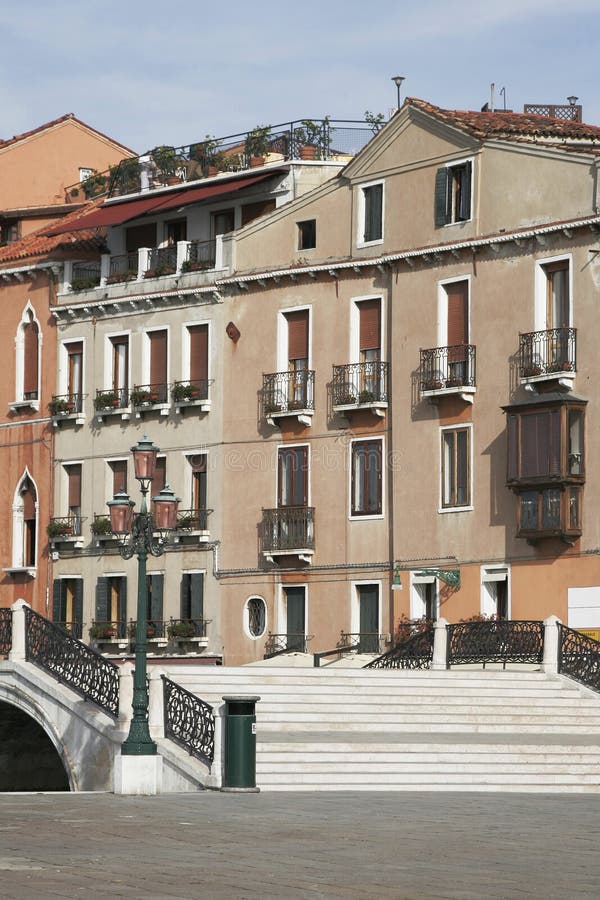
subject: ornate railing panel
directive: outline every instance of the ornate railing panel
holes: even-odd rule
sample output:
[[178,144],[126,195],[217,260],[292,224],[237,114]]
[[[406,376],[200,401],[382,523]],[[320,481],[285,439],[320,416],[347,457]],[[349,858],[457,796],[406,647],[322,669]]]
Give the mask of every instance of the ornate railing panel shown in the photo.
[[340,644],[344,647],[351,646],[359,653],[380,653],[383,640],[383,635],[376,633],[368,633],[364,632],[356,633],[349,633],[341,632]]
[[115,388],[99,389],[96,390],[96,397],[94,401],[94,407],[97,412],[101,412],[113,410],[120,410],[126,408],[129,403],[129,389],[122,387],[113,387]]
[[164,707],[164,718],[165,736],[179,744],[191,754],[210,764],[214,761],[215,716],[212,706],[163,675]]
[[7,656],[12,646],[12,611],[9,609],[0,609],[0,656]]
[[118,714],[119,680],[119,670],[117,666],[69,634],[60,626],[56,625],[30,609],[26,608],[26,659],[42,668],[62,683],[67,685],[85,699],[93,703],[115,718]]
[[296,633],[274,634],[269,632],[265,647],[264,659],[268,659],[285,653],[294,652],[307,653],[307,644],[311,637],[303,633]]
[[541,663],[543,658],[543,648],[544,630],[542,621],[509,621],[493,620],[451,624],[447,626],[447,665],[478,663],[484,664],[488,662]]
[[276,552],[314,549],[314,507],[283,507],[281,508],[263,510],[262,532],[263,536],[263,552]]
[[125,254],[111,255],[110,262],[110,273],[107,279],[109,283],[116,283],[122,281],[133,280],[137,277],[138,269],[138,252],[134,251]]
[[53,395],[48,407],[50,415],[56,417],[65,416],[82,412],[83,404],[83,393],[71,393],[73,394]]
[[214,510],[203,508],[196,509],[178,509],[176,530],[181,531],[208,531],[208,517]]
[[84,290],[98,286],[100,282],[100,262],[88,261],[90,262],[77,262],[73,264],[71,280],[71,286],[73,291]]
[[291,414],[307,410],[314,410],[314,370],[300,369],[292,372],[278,372],[263,375],[263,400],[265,416],[273,415]]
[[149,407],[158,404],[166,404],[169,400],[169,385],[165,382],[142,385],[135,385],[130,394],[130,404],[136,407]]
[[563,327],[521,334],[519,338],[519,377],[524,378],[576,371],[576,339],[577,333],[575,328]]
[[426,669],[430,668],[433,655],[433,645],[434,635],[433,624],[427,623],[421,631],[413,634],[407,639],[395,645],[391,650],[364,666],[364,668],[387,669]]
[[333,406],[359,405],[388,402],[388,379],[389,363],[381,361],[367,362],[337,366],[333,366],[332,395]]
[[571,677],[593,690],[600,691],[600,642],[560,624],[559,629],[559,649],[558,672]]
[[190,271],[208,269],[214,268],[215,264],[216,250],[216,240],[209,240],[207,241],[192,241],[188,244],[186,258],[184,262],[184,271]]
[[476,349],[474,345],[457,345],[420,350],[420,367],[419,374],[421,391],[431,391],[452,388],[476,387]]
[[206,379],[178,381],[174,382],[171,391],[171,395],[175,403],[180,404],[191,403],[208,399],[208,391],[209,385],[213,382]]
[[82,535],[82,525],[87,517],[82,517],[78,514],[71,514],[71,515],[59,517],[51,517],[47,529],[48,537],[53,540],[59,540],[64,537],[77,537]]
[[149,265],[144,274],[147,277],[171,274],[175,273],[177,266],[177,246],[170,246],[168,247],[151,249],[149,260]]

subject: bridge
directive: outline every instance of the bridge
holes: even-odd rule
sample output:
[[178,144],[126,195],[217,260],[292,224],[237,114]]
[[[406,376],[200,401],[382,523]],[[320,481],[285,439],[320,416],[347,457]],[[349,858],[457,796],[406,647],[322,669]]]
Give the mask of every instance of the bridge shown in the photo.
[[312,655],[296,653],[276,664],[230,668],[165,662],[149,668],[149,730],[158,747],[157,763],[133,789],[124,774],[121,746],[128,733],[132,714],[133,666],[128,660],[118,666],[30,609],[22,600],[0,613],[0,675],[0,790],[113,791],[117,793],[169,793],[221,788],[223,781],[223,695],[257,694],[257,785],[263,790],[455,790],[600,791],[600,643],[563,626],[554,616],[543,622],[474,622],[449,625],[443,620],[412,635],[364,669],[350,666],[342,651],[329,665],[314,667]]

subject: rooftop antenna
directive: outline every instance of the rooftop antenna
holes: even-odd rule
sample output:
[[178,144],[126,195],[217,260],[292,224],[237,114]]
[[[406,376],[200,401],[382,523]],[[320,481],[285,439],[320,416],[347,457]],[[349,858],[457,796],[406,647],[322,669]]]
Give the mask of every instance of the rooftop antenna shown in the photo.
[[492,112],[496,111],[495,110],[495,99],[494,95],[495,91],[495,84],[493,81],[490,85],[490,105],[489,110]]
[[506,89],[504,85],[499,92],[499,94],[503,96],[503,108],[505,112],[506,110]]
[[405,76],[396,75],[391,78],[392,82],[393,80],[396,85],[397,89],[397,109],[400,110],[400,99],[401,87],[402,83],[405,79]]

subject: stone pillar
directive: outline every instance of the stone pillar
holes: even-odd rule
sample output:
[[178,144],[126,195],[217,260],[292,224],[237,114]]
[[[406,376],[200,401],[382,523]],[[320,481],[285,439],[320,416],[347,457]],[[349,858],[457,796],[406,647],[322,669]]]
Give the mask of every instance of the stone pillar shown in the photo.
[[131,662],[124,662],[119,669],[119,726],[122,731],[128,732],[131,721],[133,712],[132,708],[133,694],[133,675],[134,667]]
[[150,266],[151,248],[138,248],[138,264],[137,281],[143,281],[145,272]]
[[73,272],[73,262],[69,260],[65,260],[64,264],[63,275],[62,292],[66,293],[71,291],[71,284]]
[[110,274],[110,265],[111,257],[110,253],[101,253],[100,280],[100,286],[102,287],[106,286],[108,278]]
[[544,637],[543,656],[542,671],[549,674],[558,673],[559,637],[559,630],[558,625],[562,624],[560,619],[554,615],[550,615],[544,622]]
[[214,750],[214,758],[211,767],[211,772],[206,781],[207,786],[212,788],[221,789],[223,782],[224,760],[224,743],[225,703],[213,707],[215,719]]
[[186,240],[184,241],[177,241],[177,251],[176,274],[180,274],[182,270],[183,263],[187,260],[188,248],[192,243]]
[[149,715],[148,720],[150,735],[155,741],[164,738],[164,692],[162,676],[163,672],[160,668],[153,666],[149,670],[148,674],[149,684]]
[[23,599],[19,599],[11,606],[12,616],[12,636],[11,649],[9,653],[8,660],[15,662],[24,662],[26,659],[26,632],[25,609],[30,607]]
[[447,666],[447,620],[440,618],[434,622],[434,641],[432,665],[431,668],[436,671],[446,670]]
[[224,268],[223,259],[223,235],[217,235],[215,239],[215,264],[214,268],[217,270]]

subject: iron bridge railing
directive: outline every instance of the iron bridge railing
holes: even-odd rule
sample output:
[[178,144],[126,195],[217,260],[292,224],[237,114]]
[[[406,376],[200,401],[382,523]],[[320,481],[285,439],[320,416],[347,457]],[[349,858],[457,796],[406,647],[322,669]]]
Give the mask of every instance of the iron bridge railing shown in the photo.
[[177,743],[190,753],[210,765],[214,759],[215,716],[212,706],[163,675],[164,717],[165,736]]
[[12,611],[9,609],[0,609],[0,656],[7,656],[12,646]]
[[428,622],[423,625],[422,630],[416,632],[406,639],[396,644],[391,650],[369,663],[362,668],[385,669],[429,669],[433,656],[433,646],[434,634],[433,623]]
[[60,682],[67,685],[86,700],[90,701],[113,717],[118,716],[119,680],[119,671],[118,666],[107,660],[103,656],[70,635],[61,627],[49,621],[29,608],[25,608],[26,633],[25,635],[26,659],[48,672]]
[[541,663],[543,659],[544,622],[527,620],[518,621],[491,620],[458,623],[447,625],[447,666],[463,664],[482,663],[484,668],[487,662],[502,663],[505,668],[507,662],[520,663]]
[[522,378],[576,371],[576,342],[577,332],[575,328],[563,327],[534,332],[519,334],[519,376]]
[[559,656],[558,669],[559,673],[573,678],[596,691],[600,691],[600,642],[578,632],[559,623]]

